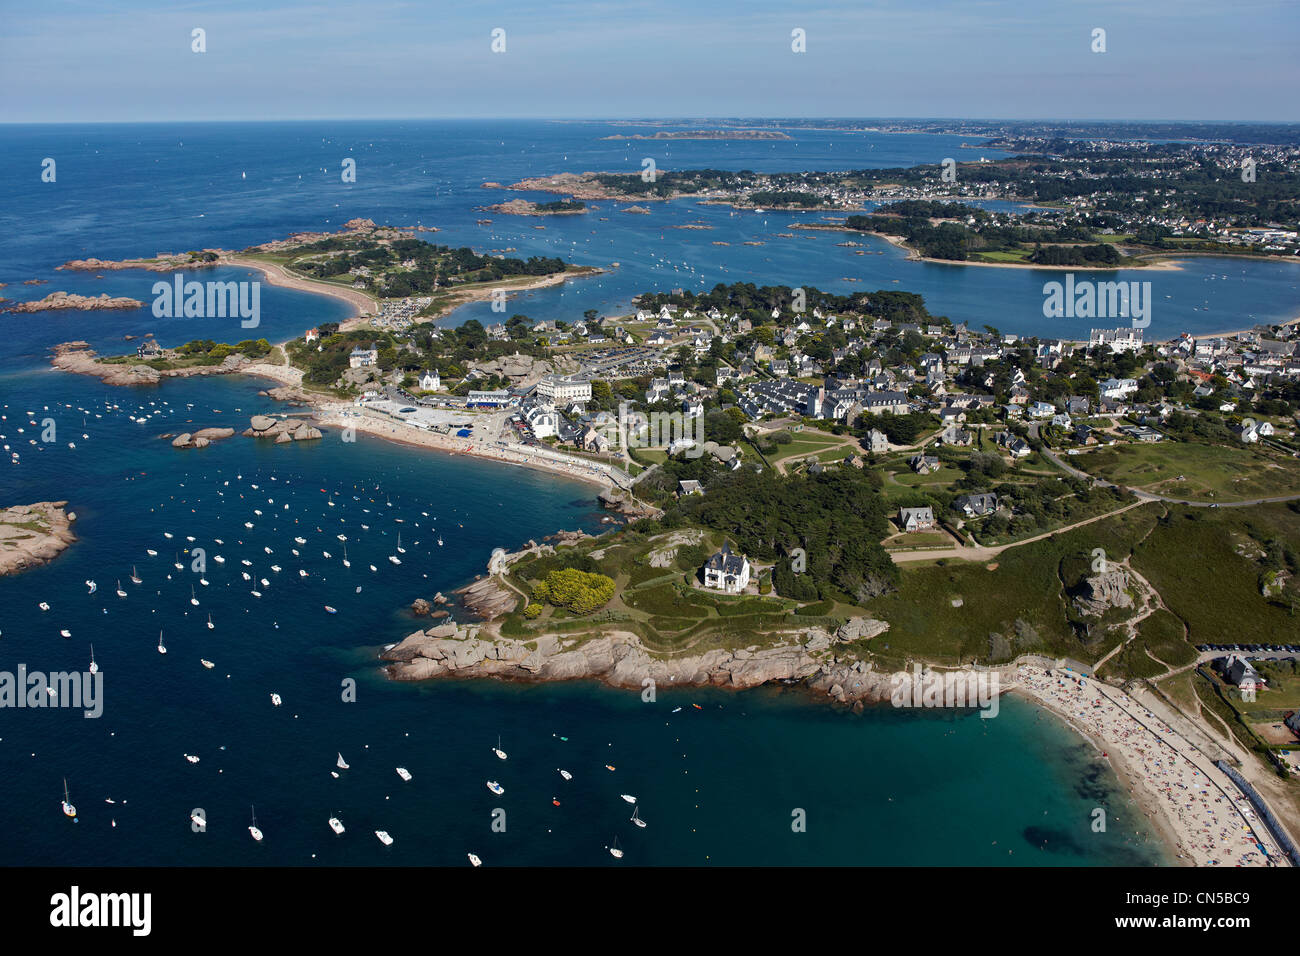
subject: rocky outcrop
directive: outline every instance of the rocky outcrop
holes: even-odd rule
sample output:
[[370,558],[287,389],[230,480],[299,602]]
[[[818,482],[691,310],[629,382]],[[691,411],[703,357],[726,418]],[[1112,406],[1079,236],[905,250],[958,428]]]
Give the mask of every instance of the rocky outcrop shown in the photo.
[[635,634],[619,632],[584,638],[543,634],[532,640],[487,639],[476,629],[447,624],[414,633],[381,654],[389,677],[402,680],[420,680],[445,676],[543,680],[596,679],[617,687],[641,689],[648,678],[658,686],[707,686],[746,689],[774,682],[803,684],[845,704],[887,700],[890,675],[877,674],[863,662],[839,662],[825,652],[821,644],[830,642],[828,634],[809,632],[806,643],[792,642],[759,649],[713,649],[700,654],[671,658],[652,657]]
[[856,641],[872,639],[887,631],[891,625],[887,622],[861,617],[853,617],[838,627],[835,633],[835,639],[840,642],[848,643]]
[[598,497],[600,504],[607,509],[629,517],[656,517],[661,513],[660,509],[639,500],[630,493],[618,488],[610,487],[601,491]]
[[118,386],[143,385],[157,385],[163,376],[161,372],[147,365],[135,364],[104,364],[97,361],[97,354],[84,340],[57,344],[54,348],[53,366],[61,370],[98,377],[107,384]]
[[1115,569],[1086,578],[1083,583],[1082,592],[1075,599],[1075,604],[1082,613],[1093,616],[1100,616],[1111,608],[1131,607],[1133,603],[1132,595],[1128,593],[1128,573],[1122,569]]
[[518,384],[531,379],[535,379],[555,371],[555,366],[549,361],[521,354],[498,357],[490,361],[471,363],[470,368],[483,372],[485,375],[502,377],[510,380],[512,384]]
[[492,620],[515,609],[519,601],[519,596],[504,585],[499,577],[487,576],[453,592],[460,595],[462,604],[471,612],[487,621]]
[[14,506],[0,510],[0,576],[24,571],[48,563],[75,541],[77,536],[69,529],[76,516],[64,510],[68,501],[53,501]]
[[142,301],[126,297],[111,297],[104,293],[97,296],[86,296],[59,291],[51,293],[42,299],[22,302],[13,305],[4,310],[13,313],[27,313],[58,310],[76,310],[81,311],[135,309],[144,306]]
[[429,601],[422,598],[418,598],[411,604],[411,610],[414,615],[418,617],[428,616],[432,610],[432,606]]
[[272,438],[278,445],[295,441],[314,440],[323,438],[321,431],[307,421],[299,419],[278,420],[267,416],[255,415],[250,418],[250,427],[241,432],[243,436],[258,438]]
[[174,448],[201,448],[206,447],[213,441],[224,439],[234,435],[234,428],[212,427],[199,430],[193,433],[183,433],[172,439],[171,443]]

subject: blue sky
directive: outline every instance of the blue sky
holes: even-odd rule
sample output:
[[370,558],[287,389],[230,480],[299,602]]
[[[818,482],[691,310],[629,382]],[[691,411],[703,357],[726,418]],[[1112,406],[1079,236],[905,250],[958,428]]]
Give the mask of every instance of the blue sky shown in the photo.
[[[1300,0],[825,0],[808,3],[725,0],[486,2],[224,0],[220,2],[0,2],[0,122],[364,118],[369,117],[651,117],[796,116],[1263,120],[1300,121]],[[191,53],[191,30],[206,30],[207,53]],[[791,52],[791,30],[806,30],[806,53]],[[1106,29],[1106,53],[1091,52],[1093,28]],[[506,53],[490,50],[492,29],[506,30]]]

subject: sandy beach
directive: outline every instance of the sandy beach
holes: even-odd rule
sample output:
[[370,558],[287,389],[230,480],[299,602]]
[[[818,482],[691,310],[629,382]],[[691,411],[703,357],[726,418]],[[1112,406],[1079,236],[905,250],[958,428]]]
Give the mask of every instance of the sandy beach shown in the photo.
[[344,429],[348,427],[396,442],[453,454],[459,454],[543,470],[606,488],[615,484],[599,466],[572,459],[563,460],[529,454],[519,446],[503,447],[483,442],[473,438],[461,438],[411,426],[369,415],[354,415],[357,406],[347,403],[329,403],[317,406],[315,419],[319,424]]
[[1205,755],[1160,719],[1120,690],[1064,670],[1045,671],[1042,667],[1025,665],[1018,668],[1014,689],[1067,721],[1096,743],[1180,863],[1199,866],[1287,866],[1287,860],[1240,790]]
[[242,258],[237,256],[221,258],[220,264],[249,268],[262,274],[270,284],[328,296],[347,302],[356,310],[373,314],[378,312],[378,303],[373,297],[363,291],[309,280],[289,274],[280,266],[256,260]]

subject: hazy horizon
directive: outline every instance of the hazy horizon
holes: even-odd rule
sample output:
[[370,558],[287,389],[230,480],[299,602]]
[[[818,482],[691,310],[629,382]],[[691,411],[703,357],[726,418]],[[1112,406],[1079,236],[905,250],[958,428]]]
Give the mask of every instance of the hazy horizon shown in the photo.
[[484,3],[465,9],[388,0],[366,5],[342,0],[303,0],[272,6],[250,0],[169,5],[153,0],[126,0],[117,8],[63,0],[32,9],[11,6],[0,41],[0,83],[13,92],[0,109],[0,122],[275,121],[325,119],[564,119],[680,117],[1001,117],[1008,121],[1177,122],[1296,122],[1300,5],[1290,0],[1245,0],[1228,7],[1209,0],[1099,0],[1084,6],[1062,0],[933,0],[919,9],[905,0],[824,0],[809,10],[770,0],[724,0],[707,7],[684,0],[569,0],[541,9],[517,2]]

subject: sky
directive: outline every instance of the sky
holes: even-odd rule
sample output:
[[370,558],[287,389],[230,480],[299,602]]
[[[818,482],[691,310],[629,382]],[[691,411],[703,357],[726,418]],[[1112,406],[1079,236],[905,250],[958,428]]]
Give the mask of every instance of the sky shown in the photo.
[[[803,3],[762,0],[533,0],[524,4],[483,0],[297,0],[118,0],[114,2],[0,0],[0,122],[194,121],[378,118],[909,117],[1300,121],[1300,0],[825,0]],[[204,31],[206,52],[192,50],[195,29]],[[1093,52],[1095,30],[1104,30],[1105,52]],[[494,30],[504,31],[504,51],[492,51]],[[794,52],[794,30],[803,30],[805,50]]]

